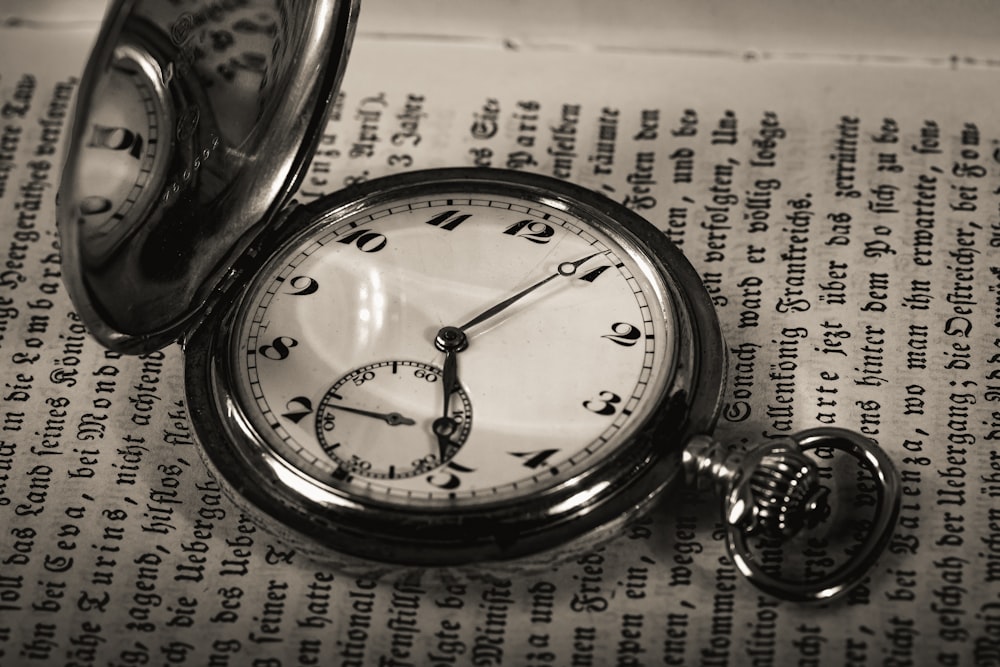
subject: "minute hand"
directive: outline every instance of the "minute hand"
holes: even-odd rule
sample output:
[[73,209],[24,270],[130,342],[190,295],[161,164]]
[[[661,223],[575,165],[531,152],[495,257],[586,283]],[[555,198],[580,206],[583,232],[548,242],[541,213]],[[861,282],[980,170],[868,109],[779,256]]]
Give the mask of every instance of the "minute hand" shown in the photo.
[[462,332],[498,314],[526,296],[554,279],[563,276],[573,276],[579,267],[587,261],[601,253],[594,253],[575,261],[566,261],[559,264],[556,272],[548,276],[479,314],[459,328]]

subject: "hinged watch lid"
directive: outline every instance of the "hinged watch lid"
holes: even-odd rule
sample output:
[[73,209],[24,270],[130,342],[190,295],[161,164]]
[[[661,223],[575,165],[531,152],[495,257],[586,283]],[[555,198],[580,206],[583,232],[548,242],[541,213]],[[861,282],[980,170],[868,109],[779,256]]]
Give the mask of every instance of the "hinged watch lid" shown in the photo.
[[93,335],[111,349],[137,353],[154,350],[180,338],[231,266],[288,201],[303,176],[320,137],[348,57],[359,0],[246,0],[173,3],[157,0],[117,0],[109,10],[82,80],[59,198],[58,217],[65,280],[76,308]]

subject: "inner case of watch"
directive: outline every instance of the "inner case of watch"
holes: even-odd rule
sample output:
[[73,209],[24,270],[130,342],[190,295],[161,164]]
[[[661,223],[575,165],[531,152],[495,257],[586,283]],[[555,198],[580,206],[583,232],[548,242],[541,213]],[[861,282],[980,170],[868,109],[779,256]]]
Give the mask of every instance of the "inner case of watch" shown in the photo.
[[[145,353],[182,338],[236,260],[289,202],[314,152],[347,61],[359,0],[316,0],[310,3],[249,0],[230,10],[208,2],[180,6],[157,0],[118,0],[111,5],[82,78],[59,198],[58,216],[65,280],[72,300],[89,331],[105,346],[122,352]],[[149,83],[176,123],[158,133],[155,151],[168,151],[161,174],[150,174],[146,186],[157,189],[152,205],[96,224],[87,220],[82,173],[101,169],[100,149],[90,148],[95,113],[111,69],[125,49],[142,64],[141,70],[159,79]]]

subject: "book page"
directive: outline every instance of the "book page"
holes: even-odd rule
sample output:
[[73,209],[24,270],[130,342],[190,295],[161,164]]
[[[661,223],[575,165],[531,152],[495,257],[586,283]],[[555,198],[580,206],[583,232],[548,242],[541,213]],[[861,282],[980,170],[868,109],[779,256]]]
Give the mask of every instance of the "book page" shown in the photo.
[[[885,552],[860,587],[833,603],[809,606],[776,600],[745,583],[726,554],[718,508],[707,494],[679,492],[608,544],[538,573],[461,579],[372,580],[308,559],[241,514],[201,463],[183,396],[183,350],[177,345],[137,358],[104,351],[85,331],[61,282],[54,204],[72,96],[95,28],[2,29],[0,52],[0,222],[5,263],[0,274],[0,363],[5,368],[0,424],[0,665],[788,665],[991,665],[1000,663],[1000,268],[1000,95],[990,63],[910,57],[870,61],[563,48],[518,48],[500,41],[407,37],[362,20],[342,90],[297,198],[311,202],[354,181],[426,167],[475,166],[528,170],[583,184],[642,214],[681,248],[707,286],[726,336],[730,367],[716,438],[752,443],[822,425],[853,429],[877,441],[901,471],[901,517]],[[816,544],[815,569],[832,555]]]
[[993,33],[1000,9],[993,3],[982,0],[953,0],[947,4],[907,0],[803,2],[792,0],[623,0],[612,3],[595,0],[558,0],[542,3],[471,3],[460,0],[427,0],[415,8],[404,0],[376,0],[365,4],[365,18],[359,28],[372,34],[401,35],[422,39],[502,41],[513,46],[591,50],[622,50],[632,52],[689,53],[702,55],[745,54],[761,58],[788,57],[816,60],[909,59],[942,61],[953,58],[995,61],[999,53]]

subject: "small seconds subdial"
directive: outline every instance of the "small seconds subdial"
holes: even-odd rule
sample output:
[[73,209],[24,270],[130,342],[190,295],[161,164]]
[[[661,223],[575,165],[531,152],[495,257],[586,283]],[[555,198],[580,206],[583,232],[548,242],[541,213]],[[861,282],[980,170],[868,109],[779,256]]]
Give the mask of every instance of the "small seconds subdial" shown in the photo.
[[338,465],[338,475],[350,474],[379,479],[399,479],[423,474],[449,461],[466,441],[472,425],[472,404],[462,385],[454,386],[447,400],[447,414],[442,416],[441,396],[443,371],[431,365],[416,361],[394,360],[375,363],[355,369],[336,382],[325,394],[316,411],[316,435],[324,451]]

